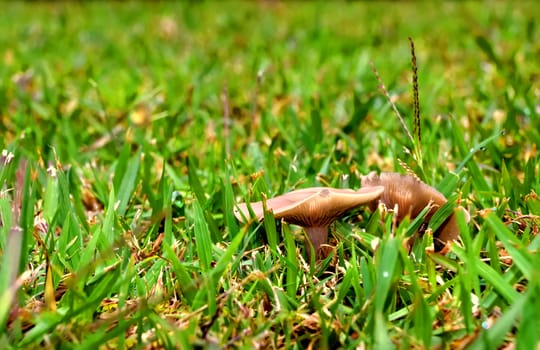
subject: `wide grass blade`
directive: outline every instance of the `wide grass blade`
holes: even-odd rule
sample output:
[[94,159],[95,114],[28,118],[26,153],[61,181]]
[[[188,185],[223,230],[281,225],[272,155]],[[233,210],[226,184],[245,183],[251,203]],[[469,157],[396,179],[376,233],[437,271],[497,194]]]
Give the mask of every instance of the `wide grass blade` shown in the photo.
[[[276,221],[274,217],[272,212],[267,210],[266,204],[266,200],[264,198],[263,200],[264,216],[263,223],[267,241],[268,242],[268,246],[274,257],[275,260],[281,253],[279,250],[279,237],[276,226]],[[284,236],[285,244],[287,244],[287,240]],[[288,230],[288,228],[283,228],[283,230]]]
[[215,289],[217,280],[211,275],[211,271],[213,260],[213,244],[209,230],[207,226],[203,210],[197,199],[193,203],[193,216],[195,244],[197,253],[198,261],[201,272],[201,278],[199,282],[202,283],[193,303],[195,309],[203,305],[207,305],[209,314],[215,313],[217,309],[217,305],[215,297],[216,293]]
[[184,264],[178,257],[171,246],[164,242],[163,244],[164,256],[168,261],[171,267],[174,272],[178,287],[183,296],[187,302],[191,304],[195,296],[196,288],[196,281],[194,281],[188,269]]
[[[476,261],[469,262],[476,265],[476,269],[479,275],[488,282],[489,286],[496,290],[498,294],[504,298],[509,304],[514,303],[520,294],[512,288],[512,286],[500,275],[492,268],[484,263],[478,258]],[[467,259],[466,252],[462,249],[458,247],[454,246],[454,251],[460,259],[466,261]]]
[[502,343],[507,335],[514,326],[523,312],[524,308],[527,304],[528,299],[532,297],[532,288],[527,294],[518,296],[507,310],[496,322],[492,327],[487,330],[483,330],[478,336],[477,340],[469,346],[469,349],[489,349],[498,348]]
[[213,244],[208,227],[207,227],[204,213],[199,201],[195,200],[193,203],[193,218],[196,249],[199,262],[202,272],[207,272],[210,270],[213,258],[212,247]]
[[188,172],[188,177],[190,186],[197,199],[203,207],[205,206],[207,199],[197,172],[197,164],[195,160],[191,158],[188,158],[188,164],[187,162]]
[[117,196],[116,200],[118,201],[117,208],[117,216],[123,216],[126,212],[129,201],[132,196],[137,183],[138,173],[140,164],[141,150],[133,156],[128,160],[126,155],[120,155],[126,157],[126,161],[125,159],[124,162],[128,162],[124,173],[115,172],[115,177],[120,177],[121,179],[119,186],[115,188],[117,188]]
[[294,300],[295,299],[298,287],[299,265],[298,253],[295,240],[287,224],[282,226],[282,231],[286,252],[286,260],[283,262],[286,269],[286,280],[287,282],[285,288],[289,297]]
[[229,173],[227,173],[227,179],[222,182],[222,187],[224,188],[223,195],[224,210],[225,222],[230,238],[233,239],[237,234],[239,230],[238,224],[236,219],[234,215],[234,195],[232,187],[230,181],[232,175]]
[[380,246],[377,251],[376,259],[377,277],[375,287],[375,301],[374,299],[376,313],[383,313],[391,295],[393,289],[397,280],[401,274],[400,267],[399,251],[401,243],[394,237],[388,237],[387,239],[382,241]]
[[402,248],[401,250],[401,258],[403,262],[405,271],[406,271],[410,282],[410,288],[406,291],[410,293],[414,301],[412,313],[412,319],[414,326],[413,331],[416,337],[422,341],[423,346],[427,349],[431,347],[433,318],[428,304],[424,296],[424,292],[418,282],[421,277],[416,273],[413,262]]
[[493,213],[490,213],[486,219],[487,224],[495,233],[511,256],[513,261],[523,274],[526,279],[531,281],[537,269],[533,264],[534,258],[528,250],[510,231]]

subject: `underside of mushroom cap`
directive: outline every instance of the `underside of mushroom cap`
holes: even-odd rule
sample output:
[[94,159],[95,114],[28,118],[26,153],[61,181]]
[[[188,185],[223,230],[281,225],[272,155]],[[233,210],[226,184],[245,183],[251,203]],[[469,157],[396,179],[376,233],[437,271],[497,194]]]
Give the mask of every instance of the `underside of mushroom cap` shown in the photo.
[[[306,227],[315,226],[326,226],[341,216],[348,211],[374,200],[380,196],[384,189],[381,185],[367,188],[362,188],[357,191],[346,189],[339,189],[324,187],[315,187],[296,190],[280,196],[267,200],[266,205],[267,209],[272,211],[276,219],[283,219],[290,223]],[[236,217],[241,221],[243,221],[251,216],[246,203],[240,203],[235,211]],[[258,220],[262,220],[264,216],[263,202],[255,202],[250,204],[252,210],[255,216]]]

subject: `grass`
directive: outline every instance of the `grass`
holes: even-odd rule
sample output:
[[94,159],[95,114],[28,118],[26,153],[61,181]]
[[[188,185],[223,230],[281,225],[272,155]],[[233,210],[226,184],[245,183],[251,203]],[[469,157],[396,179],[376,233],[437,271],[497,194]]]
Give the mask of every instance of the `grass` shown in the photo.
[[[373,348],[498,348],[539,349],[540,275],[539,201],[540,84],[538,62],[540,36],[536,5],[499,3],[383,4],[257,3],[233,4],[104,4],[6,4],[0,16],[0,150],[4,150],[0,159],[0,345],[4,348]],[[429,253],[430,235],[417,242],[409,255],[401,244],[419,223],[412,220],[395,227],[391,216],[362,209],[337,222],[331,229],[332,255],[317,265],[306,263],[302,230],[267,217],[263,223],[240,224],[233,215],[234,203],[278,195],[298,187],[319,186],[359,188],[361,175],[373,170],[405,172],[404,165],[470,212],[470,223],[459,214],[461,237],[446,256]],[[413,131],[414,107],[409,36],[415,40],[422,137],[410,141],[385,97],[370,63],[375,66],[392,102]]]

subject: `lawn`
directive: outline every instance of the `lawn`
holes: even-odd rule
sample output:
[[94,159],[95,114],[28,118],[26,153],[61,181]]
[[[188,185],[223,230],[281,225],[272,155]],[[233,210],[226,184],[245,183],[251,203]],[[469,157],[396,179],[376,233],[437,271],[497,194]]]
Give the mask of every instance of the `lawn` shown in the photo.
[[[0,348],[90,349],[158,348],[427,349],[540,349],[540,155],[540,48],[539,7],[533,3],[336,3],[259,1],[255,2],[158,3],[4,3],[0,15],[0,332]],[[416,240],[410,250],[403,244],[423,222],[421,217],[395,222],[392,211],[361,206],[330,225],[326,259],[309,262],[304,230],[266,214],[264,221],[239,222],[233,213],[238,203],[258,201],[310,186],[360,189],[362,176],[372,172],[412,173],[450,199],[445,209],[462,206],[469,215],[456,215],[460,236],[444,254],[433,252],[434,217],[424,237]],[[414,42],[415,77],[409,38]]]

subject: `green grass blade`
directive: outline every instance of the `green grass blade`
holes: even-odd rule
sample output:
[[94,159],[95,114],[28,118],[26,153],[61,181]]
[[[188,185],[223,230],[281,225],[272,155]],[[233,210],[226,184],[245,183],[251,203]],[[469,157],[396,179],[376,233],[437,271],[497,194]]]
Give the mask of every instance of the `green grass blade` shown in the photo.
[[[117,215],[122,216],[125,214],[129,201],[133,194],[137,181],[138,173],[140,164],[141,152],[142,151],[138,151],[134,156],[130,158],[124,173],[122,175],[120,184],[117,191],[117,196],[116,200],[118,200]],[[118,177],[118,172],[114,174]]]
[[[227,230],[232,240],[236,236],[239,230],[238,226],[237,221],[234,215],[234,196],[232,187],[230,181],[223,181],[222,185],[224,189],[223,193],[224,213]],[[229,179],[231,176],[229,174]]]
[[45,189],[44,198],[44,203],[43,214],[46,221],[50,224],[52,221],[54,216],[56,215],[59,203],[59,196],[60,198],[58,179],[56,174],[50,174],[47,177],[47,184]]
[[536,270],[532,263],[533,259],[529,252],[500,220],[492,213],[485,219],[488,225],[495,233],[510,254],[513,261],[523,274],[527,280],[531,280],[533,275]]
[[211,266],[213,258],[212,249],[212,242],[211,238],[210,233],[206,224],[205,216],[202,208],[198,200],[193,201],[193,216],[194,230],[197,254],[201,268],[202,272],[206,272],[210,271]]
[[244,240],[244,237],[247,231],[243,229],[243,231],[236,235],[227,248],[223,253],[215,265],[212,271],[213,277],[216,280],[221,279],[222,275],[228,266],[235,262],[238,259],[233,259],[235,254],[242,254],[238,251],[241,244]]
[[401,272],[400,269],[399,254],[400,244],[399,240],[394,237],[388,237],[387,239],[382,241],[377,253],[377,262],[376,266],[377,270],[377,276],[375,298],[375,310],[380,313],[382,313],[389,298],[396,280]]
[[196,289],[196,285],[188,270],[184,265],[179,259],[171,247],[165,241],[163,247],[164,252],[164,256],[170,264],[175,274],[179,289],[187,301],[188,303],[192,303],[195,296]]
[[469,349],[475,350],[478,349],[491,349],[498,348],[502,343],[504,339],[522,313],[524,308],[527,304],[527,300],[531,297],[530,294],[526,295],[519,295],[515,300],[510,307],[495,323],[492,327],[487,330],[482,331],[475,342],[469,346]]
[[296,244],[294,237],[289,229],[288,225],[282,225],[282,232],[284,240],[286,252],[286,259],[285,263],[286,269],[286,279],[287,283],[285,287],[288,295],[291,299],[295,298],[297,292],[299,271],[298,256]]
[[[478,275],[485,279],[491,287],[499,293],[509,304],[514,303],[517,298],[519,297],[519,293],[515,291],[509,283],[491,267],[482,262],[478,259],[476,263],[476,267]],[[466,252],[462,249],[458,247],[454,246],[454,251],[458,256],[462,260],[467,260]],[[469,263],[475,263],[474,261]]]
[[206,199],[205,192],[199,179],[199,176],[197,172],[197,164],[194,159],[188,157],[188,165],[187,163],[188,170],[188,174],[189,182],[191,189],[202,206],[204,207],[206,203]]

